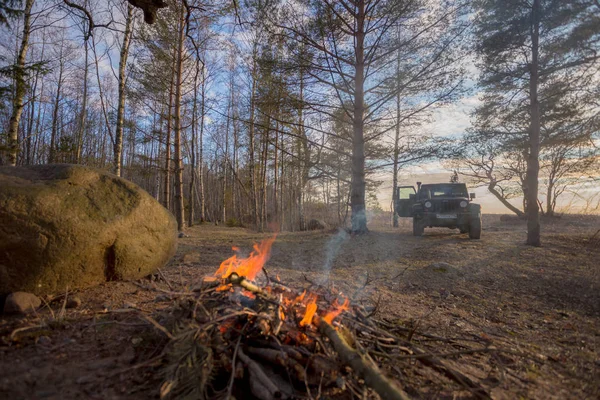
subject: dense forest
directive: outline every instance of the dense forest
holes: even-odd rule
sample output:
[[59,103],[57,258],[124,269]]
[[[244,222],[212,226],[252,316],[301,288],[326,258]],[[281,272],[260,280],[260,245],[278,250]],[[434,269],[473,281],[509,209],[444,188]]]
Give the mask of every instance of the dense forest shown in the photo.
[[[427,0],[251,1],[173,0],[169,1],[71,0],[1,0],[0,65],[0,165],[72,163],[106,169],[140,185],[175,214],[180,229],[204,221],[263,229],[302,230],[310,217],[322,219],[332,225],[349,225],[355,234],[367,231],[367,209],[380,208],[377,198],[384,172],[396,185],[403,168],[436,160],[468,181],[485,187],[514,213],[528,220],[528,244],[540,244],[540,214],[554,215],[561,194],[598,186],[600,106],[600,3],[596,0]],[[467,96],[479,98],[469,130],[443,137],[425,128],[437,111]],[[509,200],[523,197],[521,207]]]

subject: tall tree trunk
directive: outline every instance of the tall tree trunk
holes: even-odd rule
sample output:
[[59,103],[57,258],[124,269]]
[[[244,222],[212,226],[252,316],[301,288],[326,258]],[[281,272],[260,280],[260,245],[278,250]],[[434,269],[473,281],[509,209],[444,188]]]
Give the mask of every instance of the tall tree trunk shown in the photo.
[[204,188],[204,173],[203,146],[203,142],[204,126],[205,116],[206,84],[205,67],[203,63],[202,68],[202,75],[201,98],[201,118],[200,122],[199,145],[199,154],[198,158],[199,170],[200,202],[200,221],[204,222],[206,218],[205,193]]
[[173,116],[172,112],[173,108],[173,102],[175,79],[175,70],[177,57],[174,55],[171,71],[171,77],[169,93],[169,98],[167,114],[166,139],[165,160],[164,194],[163,203],[164,207],[169,210],[171,209],[171,135]]
[[236,108],[234,106],[233,121],[232,120],[233,128],[233,156],[232,154],[233,161],[232,165],[233,169],[232,190],[232,209],[234,213],[235,217],[239,219],[241,215],[241,209],[240,211],[241,204],[238,184],[239,176],[239,160],[238,149],[239,145],[237,113],[235,112]]
[[118,103],[114,148],[114,170],[116,175],[122,176],[122,151],[123,129],[124,119],[125,99],[126,67],[129,51],[129,47],[132,35],[133,15],[133,6],[128,3],[125,30],[120,55],[119,70]]
[[547,196],[546,212],[546,216],[553,216],[554,214],[554,205],[555,203],[553,193],[554,185],[553,180],[551,175],[548,180],[549,180],[548,184],[546,198]]
[[[396,80],[398,87],[396,97],[396,120],[394,144],[393,165],[393,186],[392,203],[393,223],[393,227],[398,227],[398,215],[395,209],[396,202],[398,199],[398,194],[397,190],[398,182],[399,148],[400,132],[400,110],[401,94],[399,89],[400,85],[400,49],[398,49],[397,54],[396,76]],[[399,33],[397,40],[400,40]]]
[[228,174],[229,140],[229,132],[231,121],[231,101],[227,108],[227,116],[225,134],[225,142],[223,152],[222,182],[222,222],[225,223],[227,219],[227,190]]
[[[33,130],[35,118],[36,105],[37,89],[39,78],[39,71],[36,71],[34,82],[31,90],[30,109],[30,114],[28,120],[28,126],[26,135],[26,164],[29,165],[33,164],[32,160],[33,134]],[[43,48],[42,51],[43,54]]]
[[268,116],[264,137],[263,140],[262,165],[262,169],[261,174],[262,178],[261,195],[261,231],[266,228],[267,220],[267,177],[268,155],[268,149],[269,135],[271,120],[270,116]]
[[185,22],[185,9],[181,5],[179,28],[176,71],[175,100],[174,123],[175,127],[174,146],[175,197],[175,205],[174,209],[179,231],[181,231],[185,228],[184,215],[183,182],[183,175],[181,135],[182,124],[181,123],[181,106],[183,78],[183,69]]
[[256,230],[260,228],[260,227],[256,181],[255,172],[254,144],[255,138],[255,134],[254,130],[255,126],[254,122],[255,106],[256,69],[257,48],[258,44],[255,42],[253,51],[252,72],[252,77],[250,99],[250,114],[249,121],[250,125],[249,130],[249,166],[250,182],[251,198],[253,218]]
[[280,212],[279,220],[280,226],[280,230],[284,229],[285,220],[284,199],[284,187],[285,177],[284,172],[285,162],[285,158],[284,147],[285,149],[284,134],[282,130],[281,134],[280,145],[281,150],[280,159],[280,175],[281,179],[280,188],[280,204],[279,208]]
[[84,69],[82,104],[80,114],[79,124],[76,145],[76,152],[75,163],[78,164],[81,162],[81,157],[83,142],[85,134],[86,124],[87,111],[88,91],[88,84],[87,80],[88,76],[88,69],[89,65],[88,58],[88,42],[86,39],[84,42],[85,57],[84,60],[85,64]]
[[191,139],[191,149],[190,153],[191,163],[190,168],[191,172],[189,189],[190,197],[188,220],[188,226],[193,226],[194,222],[195,206],[194,208],[195,189],[196,163],[196,151],[197,129],[198,118],[197,117],[198,82],[200,73],[200,60],[196,59],[196,66],[194,78],[194,93],[192,110]]
[[527,244],[534,246],[541,246],[538,195],[539,157],[540,147],[540,108],[538,96],[539,74],[539,35],[541,7],[540,0],[533,0],[531,19],[531,52],[530,75],[530,91],[529,95],[530,101],[530,113],[531,119],[529,137],[529,156],[527,160],[527,174],[526,178],[527,194]]
[[[44,98],[45,79],[41,79],[41,85],[39,93],[40,104],[39,104],[36,118],[35,119],[35,128],[33,128],[32,132],[35,132],[35,139],[33,144],[32,157],[32,163],[35,164],[40,162],[38,154],[39,144],[42,136],[40,128],[41,126],[41,121],[43,120],[43,116],[45,116],[46,108],[41,100]],[[42,46],[41,51],[40,60],[44,60],[44,55],[46,42],[45,29],[42,32],[43,37],[42,40]],[[40,71],[37,71],[36,76],[40,76]]]
[[[161,170],[160,166],[160,162],[161,144],[163,141],[163,129],[164,117],[163,119],[159,113],[158,115],[158,140],[156,143],[156,149],[155,153],[156,155],[154,159],[155,161],[154,166],[155,164],[155,183],[154,196],[157,201],[160,201],[160,187],[161,177],[160,170]],[[157,110],[160,110],[160,107],[156,107]]]
[[[62,46],[61,48],[59,64],[59,74],[55,99],[53,109],[51,131],[51,138],[49,152],[49,157],[48,162],[52,163],[56,162],[56,151],[58,131],[58,116],[60,103],[60,99],[64,69],[64,64],[62,58]],[[61,42],[61,46],[63,45]]]
[[[279,120],[280,116],[278,111],[278,121],[276,122],[275,137],[274,150],[273,183],[273,219],[272,219],[275,223],[279,223],[279,215],[278,192],[278,186],[279,182],[278,175],[278,167],[279,159],[278,155],[279,139],[279,131],[280,127]],[[279,111],[279,104],[278,109]]]
[[365,204],[365,153],[364,130],[364,47],[365,32],[364,28],[365,16],[365,0],[359,0],[355,3],[357,7],[356,24],[355,47],[355,75],[353,129],[352,152],[352,179],[351,200],[350,198],[352,212],[351,221],[353,233],[363,233],[367,232],[367,226]]
[[92,36],[92,50],[94,54],[94,60],[96,75],[96,79],[98,87],[98,95],[100,102],[101,106],[102,114],[104,118],[104,123],[106,127],[106,134],[103,134],[100,149],[101,153],[100,158],[99,167],[104,168],[106,160],[106,135],[108,133],[114,148],[114,137],[112,136],[111,129],[108,116],[107,108],[105,103],[99,69],[99,61],[97,56],[95,38],[96,37]]
[[18,128],[24,106],[23,101],[26,93],[25,68],[26,56],[29,44],[31,10],[35,0],[26,0],[24,14],[23,36],[21,42],[16,61],[15,70],[15,94],[12,104],[13,108],[9,122],[8,133],[8,164],[12,166],[16,166],[19,147],[18,140]]
[[308,142],[304,125],[304,114],[303,116],[304,100],[304,70],[300,67],[300,81],[299,100],[298,121],[300,133],[297,143],[297,148],[298,158],[300,163],[299,186],[296,192],[297,200],[298,226],[300,231],[306,228],[305,224],[304,205],[304,190],[308,182],[308,175],[310,167],[310,152],[308,146]]

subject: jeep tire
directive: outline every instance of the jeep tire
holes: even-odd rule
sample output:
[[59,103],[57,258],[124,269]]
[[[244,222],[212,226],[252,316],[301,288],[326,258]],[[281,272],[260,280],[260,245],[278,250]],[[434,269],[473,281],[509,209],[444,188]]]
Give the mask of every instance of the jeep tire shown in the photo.
[[469,238],[472,239],[480,239],[481,235],[481,217],[479,216],[477,217],[472,217],[469,224]]
[[424,232],[424,226],[420,219],[413,217],[413,236],[422,236]]

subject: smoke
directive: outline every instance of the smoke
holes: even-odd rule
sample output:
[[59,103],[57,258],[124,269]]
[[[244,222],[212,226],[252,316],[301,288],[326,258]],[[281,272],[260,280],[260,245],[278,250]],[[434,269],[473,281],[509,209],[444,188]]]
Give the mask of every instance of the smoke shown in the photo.
[[332,265],[339,252],[341,247],[350,237],[345,229],[339,228],[336,234],[330,239],[326,245],[325,262],[323,268],[323,283],[329,281]]

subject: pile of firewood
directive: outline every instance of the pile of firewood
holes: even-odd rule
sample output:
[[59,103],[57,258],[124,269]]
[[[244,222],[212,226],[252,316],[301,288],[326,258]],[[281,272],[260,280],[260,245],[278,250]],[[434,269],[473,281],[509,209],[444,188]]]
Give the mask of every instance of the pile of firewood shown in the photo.
[[[449,341],[430,335],[420,334],[392,322],[373,318],[363,307],[351,304],[343,295],[323,286],[311,287],[302,291],[290,288],[279,280],[266,279],[261,286],[236,273],[227,271],[228,275],[208,278],[194,290],[177,296],[177,305],[153,322],[170,339],[163,351],[163,367],[164,381],[160,390],[161,398],[184,399],[257,399],[261,400],[303,398],[313,399],[328,398],[338,399],[355,398],[405,399],[422,395],[420,388],[405,384],[411,371],[423,375],[421,369],[426,368],[439,378],[441,386],[454,385],[454,392],[476,398],[489,398],[488,392],[482,385],[451,367],[429,348],[423,348],[415,339],[420,335],[433,343],[448,345]],[[460,350],[466,354],[494,352],[495,348],[470,340],[470,344],[460,343]]]

